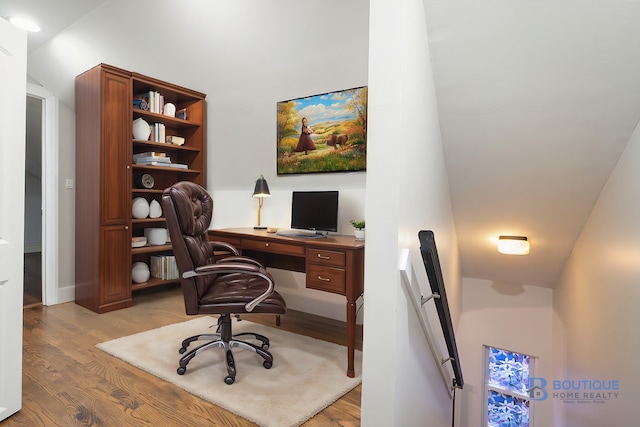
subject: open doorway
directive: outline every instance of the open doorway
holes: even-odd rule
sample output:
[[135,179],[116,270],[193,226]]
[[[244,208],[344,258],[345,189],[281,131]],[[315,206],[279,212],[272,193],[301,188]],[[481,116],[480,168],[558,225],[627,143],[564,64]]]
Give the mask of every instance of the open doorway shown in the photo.
[[27,306],[42,303],[43,299],[42,261],[43,235],[42,218],[43,206],[42,202],[43,176],[42,151],[44,132],[43,126],[44,120],[43,99],[27,95],[26,100],[26,142],[25,165],[25,194],[24,227],[24,282],[23,305]]
[[[25,256],[25,282],[40,284],[40,300],[43,305],[53,305],[58,303],[58,181],[58,99],[43,87],[27,82],[27,113],[25,176],[25,213],[25,254],[39,253],[39,260],[36,255],[29,256],[29,261]],[[36,276],[27,278],[27,274]],[[32,233],[31,228],[37,231]],[[33,294],[37,295],[36,288]],[[34,147],[28,147],[32,143]]]

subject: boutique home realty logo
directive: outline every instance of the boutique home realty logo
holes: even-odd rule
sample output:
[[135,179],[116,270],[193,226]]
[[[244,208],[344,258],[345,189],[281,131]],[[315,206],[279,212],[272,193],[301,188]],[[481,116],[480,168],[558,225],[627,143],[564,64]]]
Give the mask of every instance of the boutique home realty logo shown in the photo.
[[620,384],[619,380],[586,380],[554,380],[550,382],[544,378],[536,377],[531,377],[529,381],[529,392],[531,400],[543,401],[549,399],[557,399],[569,404],[577,403],[578,404],[603,404],[616,399],[620,396]]

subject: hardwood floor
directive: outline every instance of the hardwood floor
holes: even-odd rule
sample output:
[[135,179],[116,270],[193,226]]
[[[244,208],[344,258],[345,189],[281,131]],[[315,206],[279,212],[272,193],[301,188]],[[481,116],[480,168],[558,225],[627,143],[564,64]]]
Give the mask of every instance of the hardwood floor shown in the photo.
[[[49,307],[35,306],[24,309],[23,384],[23,409],[4,421],[2,427],[25,426],[67,426],[76,425],[99,426],[214,426],[247,427],[254,424],[95,348],[97,343],[194,318],[184,314],[182,292],[177,285],[164,288],[139,291],[134,296],[134,305],[129,308],[99,315],[83,308],[72,302]],[[282,317],[281,328],[293,332],[346,345],[346,332],[344,323],[291,310]],[[360,426],[360,385],[329,407],[305,423],[304,427]],[[246,315],[242,318],[255,322],[274,326],[275,316],[259,315]],[[360,334],[357,345],[361,349],[362,343]]]

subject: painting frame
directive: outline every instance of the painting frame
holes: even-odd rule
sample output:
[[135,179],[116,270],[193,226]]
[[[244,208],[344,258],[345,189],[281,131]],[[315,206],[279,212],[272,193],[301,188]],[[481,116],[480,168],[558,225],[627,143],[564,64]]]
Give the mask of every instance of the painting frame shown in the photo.
[[[277,176],[320,173],[347,172],[366,172],[367,122],[367,110],[368,86],[360,86],[352,88],[339,90],[276,102],[276,166]],[[303,126],[303,119],[306,119],[306,126]]]

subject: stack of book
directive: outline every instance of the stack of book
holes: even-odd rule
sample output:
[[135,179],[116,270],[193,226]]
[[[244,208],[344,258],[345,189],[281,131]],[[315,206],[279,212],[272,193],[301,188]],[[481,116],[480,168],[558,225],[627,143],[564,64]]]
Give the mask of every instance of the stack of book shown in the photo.
[[172,163],[170,157],[164,153],[160,152],[141,152],[133,155],[133,161],[136,165],[149,166],[158,166],[175,168],[180,169],[188,169],[188,165],[179,163]]
[[137,98],[141,100],[141,102],[134,102],[138,108],[146,110],[154,113],[163,114],[164,108],[164,98],[159,92],[155,91],[150,91],[138,95]]
[[152,255],[150,258],[150,268],[151,276],[157,278],[164,280],[174,280],[178,278],[179,274],[175,260],[175,256],[163,254],[164,255]]
[[154,123],[151,127],[150,125],[151,131],[150,140],[154,142],[160,142],[164,143],[166,138],[166,134],[165,125],[161,123]]
[[170,158],[165,153],[153,152],[141,152],[133,155],[133,160],[135,164],[144,165],[164,166],[168,166],[171,162]]

